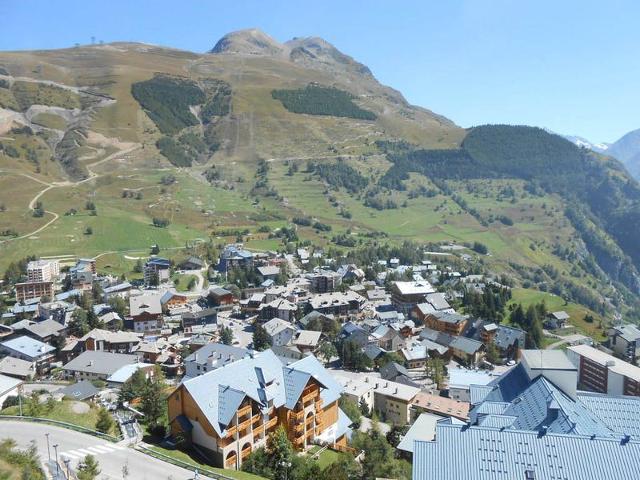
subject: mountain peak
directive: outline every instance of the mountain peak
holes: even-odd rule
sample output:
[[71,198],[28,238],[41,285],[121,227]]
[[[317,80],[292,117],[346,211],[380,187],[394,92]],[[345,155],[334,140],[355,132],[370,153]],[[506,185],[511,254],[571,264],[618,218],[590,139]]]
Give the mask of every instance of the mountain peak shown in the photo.
[[223,36],[210,51],[210,53],[219,54],[240,54],[270,56],[278,56],[286,53],[286,48],[280,43],[259,29],[254,28],[236,31],[229,33]]
[[351,57],[343,53],[330,43],[322,38],[314,36],[310,37],[296,37],[282,44],[258,28],[250,28],[229,33],[223,36],[209,52],[215,54],[233,54],[274,57],[280,57],[305,67],[331,71],[352,73],[372,78],[372,74],[368,67],[356,61]]
[[367,76],[372,76],[371,72],[368,67],[356,61],[351,57],[341,52],[329,42],[319,37],[296,37],[284,43],[290,50],[289,56],[292,62],[312,67],[316,67],[320,65],[326,68],[336,68]]

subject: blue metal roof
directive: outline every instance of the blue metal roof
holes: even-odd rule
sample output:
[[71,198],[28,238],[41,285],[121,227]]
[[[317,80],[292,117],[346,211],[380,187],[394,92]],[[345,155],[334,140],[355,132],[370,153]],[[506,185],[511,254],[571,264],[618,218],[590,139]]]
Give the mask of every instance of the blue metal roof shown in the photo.
[[191,395],[218,434],[222,435],[242,400],[247,396],[259,405],[265,412],[268,408],[268,401],[272,400],[276,408],[284,405],[292,409],[312,376],[322,385],[321,396],[325,406],[339,399],[342,389],[315,357],[309,356],[284,367],[272,350],[267,350],[229,364],[200,376],[184,381],[183,385]]
[[[413,480],[523,480],[530,478],[541,480],[615,480],[640,478],[640,443],[632,441],[625,443],[617,439],[548,433],[540,436],[537,432],[466,426],[439,423],[436,428],[436,440],[432,442],[416,441],[414,445],[413,466]],[[527,471],[532,472],[532,477],[526,477]]]
[[621,435],[630,435],[635,439],[640,439],[640,397],[624,396],[613,396],[587,392],[578,392],[578,399],[583,406],[591,412],[611,430]]
[[[481,401],[510,402],[514,399],[525,389],[529,386],[530,382],[529,378],[523,365],[519,364],[488,384],[487,387],[492,388],[490,390],[484,386],[477,387],[473,384],[471,388],[472,405]],[[474,393],[474,389],[479,391]]]
[[572,433],[582,435],[612,436],[613,432],[600,420],[580,403],[569,397],[556,387],[544,377],[538,377],[503,411],[504,415],[514,416],[518,419],[513,424],[513,428],[520,430],[528,430],[537,431],[546,426],[549,432],[564,433]]

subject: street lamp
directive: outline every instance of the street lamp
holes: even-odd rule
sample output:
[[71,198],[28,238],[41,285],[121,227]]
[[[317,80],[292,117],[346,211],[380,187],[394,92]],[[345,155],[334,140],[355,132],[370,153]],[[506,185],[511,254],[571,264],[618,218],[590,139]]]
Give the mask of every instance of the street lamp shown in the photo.
[[45,433],[46,440],[47,444],[48,458],[49,464],[51,460],[51,459],[49,443],[49,437],[50,433],[46,432],[48,433]]
[[291,462],[285,461],[281,461],[280,464],[285,469],[284,472],[284,480],[287,480],[288,473],[288,469],[292,466]]
[[55,451],[56,467],[56,480],[58,480],[59,474],[58,454],[58,450],[57,449],[59,445],[60,444],[54,444],[53,447]]

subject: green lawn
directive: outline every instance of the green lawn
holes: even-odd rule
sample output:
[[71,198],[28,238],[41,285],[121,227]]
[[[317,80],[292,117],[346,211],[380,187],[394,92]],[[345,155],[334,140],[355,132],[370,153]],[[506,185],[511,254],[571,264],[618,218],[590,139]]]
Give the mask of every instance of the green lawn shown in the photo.
[[[98,416],[99,409],[93,404],[86,402],[78,402],[70,400],[63,400],[59,402],[55,402],[52,410],[48,410],[46,404],[42,405],[42,412],[38,417],[64,422],[94,430]],[[0,415],[19,415],[19,406],[11,406],[0,411]],[[87,413],[80,414],[75,412],[72,407],[74,403],[88,405],[90,409]],[[110,434],[115,435],[119,434],[118,428],[114,421],[114,426]],[[23,411],[24,415],[29,415],[29,410],[27,406],[23,404]]]
[[[593,338],[598,341],[603,341],[606,337],[605,330],[601,329],[600,326],[602,319],[598,314],[581,305],[573,303],[567,303],[561,298],[553,294],[532,289],[514,288],[512,291],[512,299],[510,303],[521,303],[525,309],[530,305],[544,302],[549,312],[564,310],[571,316],[569,323],[575,327],[577,331]],[[583,318],[588,314],[595,318],[593,323],[586,322]],[[563,334],[560,331],[555,333]]]
[[[318,465],[322,469],[326,468],[329,465],[337,461],[346,454],[334,451],[330,449],[325,449],[320,455],[317,461]],[[318,451],[321,447],[312,447],[308,453],[312,455]]]
[[193,280],[197,285],[197,278],[195,275],[175,274],[171,278],[172,282],[173,281],[177,291],[186,292],[191,291],[188,287],[190,282]]
[[264,478],[253,474],[241,471],[217,468],[204,463],[198,460],[193,456],[180,450],[174,449],[168,449],[154,445],[149,448],[154,451],[183,462],[190,464],[195,468],[205,469],[214,472],[239,480],[261,480]]

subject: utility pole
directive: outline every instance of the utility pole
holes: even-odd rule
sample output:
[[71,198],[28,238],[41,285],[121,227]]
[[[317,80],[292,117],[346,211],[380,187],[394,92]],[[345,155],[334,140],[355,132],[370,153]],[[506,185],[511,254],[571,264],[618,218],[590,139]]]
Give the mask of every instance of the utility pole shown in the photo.
[[50,433],[46,432],[48,433],[45,433],[46,440],[47,444],[48,458],[49,464],[51,460],[51,459],[49,443],[49,437]]
[[59,480],[59,473],[58,454],[58,448],[59,444],[54,444],[53,446],[55,451],[56,469],[56,480]]
[[19,415],[22,416],[23,416],[22,403],[22,399],[23,387],[21,384],[18,390],[19,409]]

